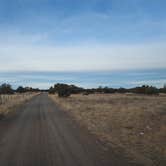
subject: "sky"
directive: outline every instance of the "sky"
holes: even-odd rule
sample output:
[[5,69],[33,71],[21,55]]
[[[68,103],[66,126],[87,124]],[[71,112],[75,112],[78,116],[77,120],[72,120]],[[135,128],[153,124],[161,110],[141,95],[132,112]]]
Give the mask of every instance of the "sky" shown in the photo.
[[0,0],[0,72],[13,71],[99,71],[112,70],[155,69],[166,68],[166,0]]

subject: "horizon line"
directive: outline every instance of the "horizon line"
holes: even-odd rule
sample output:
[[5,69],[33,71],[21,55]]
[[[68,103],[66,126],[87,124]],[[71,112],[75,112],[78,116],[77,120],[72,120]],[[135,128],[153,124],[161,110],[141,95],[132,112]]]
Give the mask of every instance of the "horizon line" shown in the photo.
[[0,70],[0,73],[33,73],[31,72],[38,73],[42,72],[45,73],[43,72],[48,73],[46,72],[55,73],[71,73],[86,72],[106,72],[121,71],[143,71],[147,70],[145,71],[158,70],[166,70],[166,67],[158,67],[154,68],[138,68],[132,69],[134,68],[116,69],[105,69],[89,70]]

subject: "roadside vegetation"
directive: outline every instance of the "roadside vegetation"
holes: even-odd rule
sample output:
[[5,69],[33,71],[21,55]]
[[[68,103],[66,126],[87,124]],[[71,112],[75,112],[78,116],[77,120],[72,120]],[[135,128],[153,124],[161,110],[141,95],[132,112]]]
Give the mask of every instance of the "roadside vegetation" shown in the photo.
[[74,85],[60,84],[58,83],[48,89],[49,93],[52,94],[57,93],[59,97],[68,97],[72,94],[76,94],[83,93],[81,94],[87,95],[97,93],[107,94],[118,93],[132,93],[139,94],[154,95],[158,95],[160,93],[166,93],[166,86],[165,84],[163,88],[158,88],[151,86],[145,85],[138,87],[128,89],[124,88],[117,88],[101,87],[89,89],[83,89],[85,88],[78,87]]
[[[71,115],[81,125],[86,128],[106,145],[104,148],[108,148],[111,147],[118,151],[122,152],[135,163],[140,163],[147,166],[166,166],[166,100],[166,85],[162,88],[158,88],[151,86],[145,85],[138,87],[128,89],[122,88],[114,89],[116,88],[103,87],[88,89],[81,88],[74,85],[60,84],[56,84],[49,89],[44,91],[49,92],[51,98],[56,102],[58,106]],[[7,84],[2,84],[0,87],[0,119],[2,119],[8,114],[14,110],[13,109],[41,92],[42,90],[19,86],[17,89],[13,89],[11,85]]]
[[51,94],[57,93],[59,97],[68,97],[72,94],[76,94],[80,93],[84,91],[84,89],[76,86],[74,85],[61,84],[57,83],[59,84],[55,84],[53,87],[50,87],[49,92]]
[[0,119],[2,119],[6,117],[6,115],[14,110],[14,108],[28,100],[39,93],[39,91],[38,89],[28,88],[30,87],[22,88],[24,87],[19,87],[15,90],[11,88],[13,87],[9,84],[3,84],[1,85],[0,86]]
[[154,87],[148,86],[144,86],[125,90],[127,89],[122,88],[118,89],[104,88],[100,87],[96,89],[79,89],[78,94],[77,91],[70,93],[70,97],[65,98],[59,97],[58,89],[53,93],[49,95],[57,104],[61,108],[71,114],[76,121],[80,124],[87,128],[90,132],[96,135],[103,143],[116,149],[123,152],[127,156],[132,159],[133,162],[137,163],[141,163],[147,166],[165,166],[166,164],[166,105],[166,85],[162,88],[158,89]]

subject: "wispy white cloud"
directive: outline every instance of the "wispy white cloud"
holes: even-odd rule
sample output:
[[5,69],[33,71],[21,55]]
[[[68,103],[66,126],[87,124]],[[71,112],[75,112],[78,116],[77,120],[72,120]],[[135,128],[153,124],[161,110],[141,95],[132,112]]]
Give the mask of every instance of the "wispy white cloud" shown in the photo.
[[156,43],[130,44],[123,45],[103,44],[96,44],[88,43],[83,45],[71,46],[54,46],[38,45],[18,44],[16,43],[12,45],[6,45],[0,46],[0,70],[6,71],[11,70],[19,70],[29,71],[33,70],[40,71],[46,70],[47,71],[57,71],[80,70],[107,70],[130,69],[139,69],[162,68],[166,68],[166,55],[165,57],[166,49],[166,43]]
[[34,1],[30,0],[19,0],[9,3],[4,0],[2,0],[0,7],[0,20],[4,20],[0,24],[0,70],[52,70],[56,71],[63,70],[102,70],[156,68],[166,68],[166,25],[164,1],[157,2],[153,0],[150,3],[143,0],[137,1],[126,0],[125,2],[122,0],[116,0],[108,1],[104,3],[103,0],[84,0],[86,1],[78,0],[57,0],[59,1],[39,0]]

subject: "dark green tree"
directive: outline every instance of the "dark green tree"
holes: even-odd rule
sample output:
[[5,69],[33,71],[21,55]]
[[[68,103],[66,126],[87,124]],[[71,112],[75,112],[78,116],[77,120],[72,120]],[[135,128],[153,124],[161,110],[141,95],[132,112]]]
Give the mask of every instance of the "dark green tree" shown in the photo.
[[55,92],[55,89],[52,87],[49,88],[49,93],[52,94],[56,93]]
[[13,94],[14,92],[10,84],[7,84],[5,83],[1,85],[0,88],[0,94]]
[[21,93],[27,92],[26,91],[26,89],[21,86],[19,86],[16,90],[16,92]]

